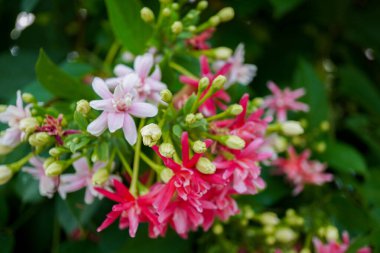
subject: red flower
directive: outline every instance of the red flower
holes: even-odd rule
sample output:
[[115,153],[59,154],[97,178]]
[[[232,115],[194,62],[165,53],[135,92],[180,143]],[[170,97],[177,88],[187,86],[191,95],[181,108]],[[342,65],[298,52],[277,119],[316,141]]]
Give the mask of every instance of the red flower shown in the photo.
[[59,145],[63,145],[63,137],[66,137],[67,135],[79,133],[81,132],[77,130],[63,130],[62,125],[63,115],[61,114],[57,117],[59,118],[54,118],[53,116],[49,115],[47,115],[42,126],[37,128],[37,132],[45,132],[52,136],[54,136],[58,144]]
[[207,42],[207,40],[211,38],[215,30],[214,28],[211,28],[206,30],[200,34],[195,36],[191,38],[186,40],[186,44],[194,49],[199,50],[206,50],[210,48],[210,47]]

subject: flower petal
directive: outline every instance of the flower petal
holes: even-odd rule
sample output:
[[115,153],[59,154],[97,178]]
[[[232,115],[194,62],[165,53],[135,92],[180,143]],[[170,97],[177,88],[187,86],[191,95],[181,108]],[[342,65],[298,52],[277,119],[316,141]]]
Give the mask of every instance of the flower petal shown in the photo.
[[108,113],[108,127],[110,132],[112,133],[119,129],[123,127],[124,119],[124,117],[125,113],[121,112],[114,112],[112,113]]
[[107,126],[107,117],[108,113],[107,112],[103,112],[101,115],[88,125],[87,130],[87,131],[93,135],[98,136],[100,135],[106,130]]
[[101,98],[105,99],[112,98],[112,94],[109,90],[105,82],[101,79],[97,77],[95,77],[92,83],[92,86],[94,90]]
[[134,145],[136,143],[137,137],[137,131],[135,123],[133,119],[130,115],[126,113],[124,117],[124,121],[123,130],[126,141],[127,140],[130,145]]
[[133,70],[129,67],[125,65],[121,64],[119,64],[115,66],[114,70],[114,74],[119,77],[125,76],[133,72]]
[[147,117],[151,117],[155,116],[158,112],[158,111],[157,107],[153,105],[148,103],[136,102],[130,107],[128,113],[129,113],[134,116],[143,118]]
[[110,112],[115,110],[114,109],[112,102],[112,99],[107,99],[103,100],[94,100],[89,103],[92,108],[96,110],[101,110]]
[[146,78],[148,75],[153,65],[154,60],[152,54],[147,53],[147,54],[140,56],[137,57],[134,62],[134,69],[137,74],[140,78]]

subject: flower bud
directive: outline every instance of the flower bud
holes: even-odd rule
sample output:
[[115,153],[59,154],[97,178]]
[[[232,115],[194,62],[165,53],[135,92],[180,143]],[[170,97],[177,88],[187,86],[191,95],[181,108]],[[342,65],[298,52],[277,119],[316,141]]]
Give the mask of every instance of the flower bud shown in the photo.
[[220,23],[220,17],[218,16],[213,16],[209,19],[210,25],[215,27],[216,26]]
[[46,145],[50,142],[51,138],[50,138],[49,134],[48,134],[44,132],[38,132],[40,133],[35,133],[30,136],[29,138],[29,142],[31,146],[37,147],[41,147]]
[[229,136],[223,136],[223,139],[222,137],[221,142],[229,148],[236,150],[240,150],[244,148],[246,143],[245,142],[243,139],[237,136],[231,135],[227,135]]
[[203,157],[201,157],[198,162],[197,161],[196,167],[198,171],[204,174],[214,174],[216,170],[216,166],[208,159]]
[[32,103],[36,102],[36,100],[34,96],[32,94],[28,93],[23,93],[22,96],[22,100],[26,103]]
[[196,26],[188,26],[187,28],[189,32],[190,32],[194,33],[196,30],[197,29]]
[[0,165],[0,185],[2,185],[6,183],[12,178],[13,174],[12,170],[7,166],[5,165]]
[[141,9],[140,13],[142,20],[146,22],[147,23],[153,22],[155,18],[153,11],[149,8],[147,7],[145,7]]
[[294,136],[299,135],[304,133],[304,131],[302,127],[299,122],[295,121],[287,121],[281,124],[281,129],[284,134],[288,136]]
[[219,90],[223,87],[227,80],[225,76],[221,75],[219,75],[213,80],[212,85],[211,87],[215,90]]
[[172,144],[170,143],[162,143],[159,147],[159,151],[161,155],[167,158],[172,158],[175,153],[175,150]]
[[280,221],[275,213],[271,212],[266,212],[262,214],[261,214],[260,218],[260,222],[265,225],[273,226],[277,225]]
[[284,228],[280,228],[275,232],[275,236],[276,240],[280,242],[281,243],[289,243],[295,240],[298,236],[291,228],[283,227]]
[[0,155],[5,155],[11,152],[13,149],[12,147],[4,145],[0,145]]
[[207,151],[206,143],[202,141],[198,140],[196,141],[195,141],[192,147],[192,148],[194,152],[199,154],[203,153]]
[[92,184],[96,186],[102,186],[108,181],[109,177],[109,171],[105,168],[101,168],[93,174],[92,179]]
[[223,233],[224,230],[222,225],[218,223],[214,225],[212,229],[212,230],[215,235],[219,235]]
[[197,10],[201,11],[206,9],[208,6],[208,2],[206,1],[200,1],[197,5]]
[[205,77],[202,77],[199,81],[198,88],[200,92],[202,92],[207,89],[207,86],[208,88],[210,82],[209,78]]
[[230,48],[224,47],[219,47],[214,49],[214,54],[217,59],[226,60],[230,58],[232,54],[232,50]]
[[178,34],[182,32],[183,28],[183,26],[182,22],[178,21],[177,21],[173,23],[171,27],[171,29],[174,34]]
[[288,146],[288,142],[287,142],[286,138],[285,138],[281,136],[276,136],[276,138],[275,138],[273,146],[276,151],[280,153],[281,152],[282,152],[286,151]]
[[319,142],[315,145],[315,149],[318,153],[322,153],[325,152],[325,151],[327,147],[325,142],[321,141]]
[[234,18],[235,12],[234,14],[234,9],[231,7],[226,7],[224,8],[218,12],[217,16],[219,17],[221,22],[225,22],[229,21]]
[[328,242],[329,241],[337,241],[339,238],[339,232],[337,228],[333,226],[330,225],[325,228],[325,233],[324,235]]
[[152,123],[143,127],[140,131],[141,134],[143,138],[143,141],[144,145],[151,147],[157,143],[157,142],[161,137],[162,133],[160,127],[156,124]]
[[180,6],[179,5],[178,3],[173,3],[171,7],[172,7],[173,10],[178,10]]
[[275,244],[276,240],[277,239],[273,236],[268,236],[267,238],[266,236],[265,242],[266,244],[271,245]]
[[90,112],[91,108],[88,101],[83,99],[79,101],[76,104],[76,111],[83,115],[87,115]]
[[65,148],[59,147],[53,147],[55,148],[52,148],[49,150],[49,154],[53,157],[58,157],[64,153],[68,152],[67,151]]
[[236,116],[242,113],[243,111],[243,107],[241,105],[237,104],[232,104],[234,105],[229,106],[227,110],[228,114],[235,116]]
[[188,125],[190,125],[196,122],[197,120],[196,116],[192,113],[188,114],[187,114],[185,118],[185,123]]
[[264,100],[263,98],[257,97],[258,98],[254,98],[252,101],[252,103],[255,107],[259,107],[263,104]]
[[164,8],[162,12],[163,16],[167,17],[171,15],[171,11],[170,8],[166,8],[168,7]]
[[160,176],[161,180],[165,183],[168,183],[170,180],[174,175],[173,171],[171,169],[167,168],[166,168],[162,170],[160,174]]
[[19,124],[19,129],[24,132],[28,134],[33,133],[39,125],[39,124],[36,118],[32,117],[28,117],[23,119],[22,119]]
[[269,235],[275,234],[274,233],[275,231],[275,227],[271,225],[266,225],[263,227],[263,230],[264,234]]
[[56,159],[52,157],[50,157],[46,159],[43,164],[43,168],[46,170],[49,165],[56,161]]
[[63,161],[55,161],[46,167],[45,172],[46,176],[53,177],[53,176],[57,176],[61,174],[65,168],[64,163]]
[[330,123],[328,121],[324,121],[322,122],[321,122],[320,126],[321,130],[325,132],[329,131],[330,127]]
[[196,120],[200,120],[204,119],[204,117],[202,113],[196,113],[195,116]]
[[173,95],[172,94],[170,90],[166,89],[165,89],[160,92],[161,100],[167,103],[170,103],[172,100]]

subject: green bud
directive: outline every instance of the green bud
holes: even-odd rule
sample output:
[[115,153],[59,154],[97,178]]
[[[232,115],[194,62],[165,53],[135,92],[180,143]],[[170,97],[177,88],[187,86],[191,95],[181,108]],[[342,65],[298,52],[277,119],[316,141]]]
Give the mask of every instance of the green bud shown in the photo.
[[0,112],[3,112],[7,110],[8,106],[6,105],[0,105]]
[[202,92],[207,89],[207,86],[208,88],[210,82],[209,78],[205,77],[202,77],[199,81],[199,83],[198,88],[200,92]]
[[188,31],[192,32],[192,33],[196,31],[197,27],[196,29],[196,26],[188,26],[187,30],[188,28]]
[[323,132],[325,132],[329,131],[330,127],[330,123],[327,121],[323,121],[322,123],[321,121],[320,127]]
[[196,122],[197,121],[196,116],[192,113],[188,114],[187,114],[185,119],[185,123],[188,125],[190,125]]
[[275,135],[277,136],[275,137],[273,146],[276,151],[280,153],[286,151],[288,146],[288,142],[287,142],[286,138],[282,137],[283,136],[279,136]]
[[162,12],[163,16],[167,17],[171,15],[171,11],[170,8],[166,8],[168,7],[164,8]]
[[273,235],[275,231],[275,227],[271,225],[265,225],[263,228],[263,230],[264,234],[269,235]]
[[179,10],[179,6],[180,7],[178,3],[173,3],[172,6],[171,6],[173,10]]
[[207,151],[206,143],[202,141],[198,140],[196,141],[195,141],[192,147],[192,148],[194,152],[199,154],[204,153]]
[[12,170],[7,166],[5,165],[0,165],[0,185],[2,185],[6,183],[12,178],[13,174]]
[[142,20],[146,22],[147,23],[153,22],[155,18],[153,11],[149,8],[147,7],[145,7],[141,9],[140,13]]
[[236,150],[240,150],[244,148],[246,143],[245,142],[244,140],[237,136],[232,135],[228,135],[226,136],[222,136],[221,140],[220,140],[222,144],[223,144],[232,149]]
[[325,142],[323,141],[318,142],[315,146],[315,150],[319,153],[321,153],[325,152],[327,147]]
[[297,239],[298,235],[292,229],[287,227],[282,227],[284,228],[280,228],[275,232],[275,236],[276,240],[280,242],[280,243],[284,243],[284,244],[292,242]]
[[197,161],[196,167],[198,171],[204,174],[214,174],[216,170],[216,166],[208,159],[204,157],[201,157],[198,162]]
[[218,223],[213,226],[212,230],[215,235],[220,235],[222,234],[224,230],[222,225]]
[[88,101],[83,99],[79,101],[76,104],[76,111],[83,115],[87,115],[90,112],[91,108]]
[[174,146],[170,143],[163,143],[159,146],[159,150],[160,154],[164,156],[164,157],[171,158],[174,156],[175,152]]
[[234,14],[234,9],[231,7],[226,7],[224,8],[218,12],[217,16],[219,17],[221,22],[225,22],[229,21],[234,18],[235,12]]
[[227,80],[225,76],[221,75],[219,75],[213,80],[211,88],[215,90],[220,90],[222,87],[223,89],[223,87]]
[[170,103],[172,100],[173,95],[172,94],[170,90],[166,89],[165,89],[160,92],[161,100],[167,103]]
[[49,151],[49,154],[53,157],[58,157],[63,154],[67,152],[68,151],[64,148],[60,147],[53,147],[55,148],[51,148]]
[[93,174],[92,179],[92,184],[96,186],[102,186],[108,181],[109,177],[109,171],[105,168],[101,168]]
[[269,245],[274,245],[276,241],[276,238],[273,236],[268,236],[267,238],[266,236],[265,243]]
[[259,107],[263,104],[264,100],[263,98],[257,97],[258,98],[254,98],[252,101],[253,106],[258,107]]
[[224,47],[219,47],[214,49],[214,54],[217,59],[226,60],[230,58],[233,52],[230,48]]
[[36,100],[34,96],[32,94],[28,93],[23,93],[22,96],[22,100],[26,103],[32,103],[36,102]]
[[166,168],[162,170],[160,174],[160,176],[161,180],[165,183],[169,182],[170,180],[174,175],[173,171],[170,169],[168,168]]
[[209,20],[210,24],[215,27],[216,26],[220,23],[220,17],[216,16],[212,16]]
[[261,213],[259,220],[260,218],[260,222],[264,225],[272,226],[276,226],[280,221],[276,214],[272,212],[266,212],[262,214]]
[[50,177],[57,176],[61,174],[65,168],[65,164],[64,161],[56,161],[52,163],[45,169],[45,174]]
[[239,104],[234,104],[230,106],[229,106],[227,110],[227,112],[231,115],[236,116],[242,113],[243,111],[243,107]]
[[288,136],[293,136],[300,135],[304,133],[304,131],[300,123],[296,121],[287,121],[281,124],[281,129],[283,133],[284,134]]
[[33,133],[39,125],[39,124],[36,118],[32,117],[28,117],[23,119],[22,119],[19,124],[19,129],[24,132],[28,134]]
[[202,113],[196,113],[195,116],[196,120],[200,120],[204,119],[204,117]]
[[183,28],[183,26],[182,22],[178,21],[177,21],[173,23],[171,27],[171,29],[174,34],[178,34],[182,32]]
[[29,142],[31,146],[37,147],[41,147],[46,145],[51,142],[51,138],[48,133],[42,132],[38,132],[40,133],[35,133],[30,136],[29,138]]
[[161,128],[156,124],[152,123],[143,127],[140,131],[141,134],[143,138],[143,141],[144,145],[151,147],[154,146],[161,137],[162,135]]
[[206,1],[200,1],[197,5],[197,9],[200,11],[205,10],[208,6],[208,2]]
[[49,165],[56,161],[56,159],[52,157],[50,157],[46,159],[43,164],[43,168],[46,170]]

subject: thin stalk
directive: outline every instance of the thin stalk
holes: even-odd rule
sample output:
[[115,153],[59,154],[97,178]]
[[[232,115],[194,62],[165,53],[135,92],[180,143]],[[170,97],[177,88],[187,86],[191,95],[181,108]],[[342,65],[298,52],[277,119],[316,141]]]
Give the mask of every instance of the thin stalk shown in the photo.
[[144,126],[145,122],[145,118],[142,118],[140,122],[137,134],[138,134],[137,140],[134,157],[133,170],[132,179],[130,189],[131,194],[135,196],[137,196],[137,187],[139,170],[140,160],[141,147],[142,137],[140,133],[141,128]]
[[193,74],[187,70],[183,67],[176,63],[171,61],[169,64],[170,67],[176,70],[180,73],[184,75],[188,76],[195,79],[198,79],[198,77],[197,77]]
[[117,154],[123,166],[129,175],[132,176],[133,172],[132,174],[132,170],[130,166],[119,149],[116,149]]
[[105,59],[104,64],[105,68],[109,69],[116,56],[116,55],[119,50],[120,46],[119,42],[115,41],[112,45],[107,54]]
[[140,156],[145,163],[147,164],[154,170],[158,173],[160,173],[162,170],[163,168],[164,167],[157,164],[149,158],[143,153],[141,151]]

